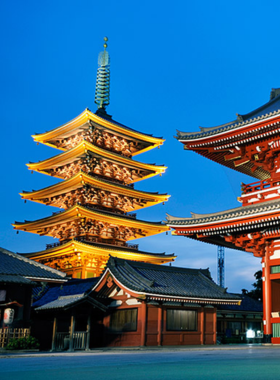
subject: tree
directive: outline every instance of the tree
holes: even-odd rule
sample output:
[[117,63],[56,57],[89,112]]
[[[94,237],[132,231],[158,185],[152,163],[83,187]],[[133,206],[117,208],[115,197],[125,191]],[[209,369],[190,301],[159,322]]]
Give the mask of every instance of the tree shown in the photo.
[[262,271],[260,270],[254,274],[256,281],[251,285],[255,288],[253,290],[249,291],[245,290],[247,289],[242,289],[242,294],[245,294],[252,298],[257,300],[262,301],[263,297],[262,294]]

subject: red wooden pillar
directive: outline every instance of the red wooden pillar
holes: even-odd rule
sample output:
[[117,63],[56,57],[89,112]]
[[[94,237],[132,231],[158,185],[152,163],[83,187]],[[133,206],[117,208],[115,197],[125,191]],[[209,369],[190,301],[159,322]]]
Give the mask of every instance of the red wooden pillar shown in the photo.
[[213,335],[214,333],[213,338],[213,344],[215,345],[217,342],[217,308],[214,308],[213,311]]
[[205,320],[204,307],[201,307],[200,316],[200,332],[201,330],[200,337],[200,344],[203,345],[204,345],[205,341]]
[[159,305],[158,310],[158,342],[157,342],[159,347],[160,346],[162,345],[162,318],[163,314],[162,305]]
[[146,327],[147,309],[147,305],[145,301],[142,302],[141,313],[141,340],[140,344],[141,346],[145,346],[146,336]]
[[265,251],[265,255],[262,260],[263,274],[263,311],[264,333],[264,342],[267,343],[271,343],[272,332],[271,315],[272,308],[271,301],[271,282],[270,277],[269,254],[269,247],[267,243]]

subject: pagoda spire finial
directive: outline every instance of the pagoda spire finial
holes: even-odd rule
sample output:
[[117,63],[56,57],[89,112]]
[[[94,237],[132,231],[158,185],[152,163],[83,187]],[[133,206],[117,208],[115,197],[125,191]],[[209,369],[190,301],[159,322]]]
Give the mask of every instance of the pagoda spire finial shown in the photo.
[[106,51],[108,38],[104,36],[104,51],[100,52],[98,58],[98,64],[97,75],[95,95],[95,102],[98,106],[97,114],[99,110],[105,112],[105,108],[109,105],[110,101],[110,58],[107,49]]

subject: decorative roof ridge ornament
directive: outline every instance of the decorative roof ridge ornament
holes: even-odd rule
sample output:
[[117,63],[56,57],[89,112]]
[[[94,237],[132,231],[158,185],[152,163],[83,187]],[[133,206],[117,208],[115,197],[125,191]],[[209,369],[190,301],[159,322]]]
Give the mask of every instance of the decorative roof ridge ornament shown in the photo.
[[280,88],[272,88],[271,91],[270,96],[270,100],[271,100],[279,96],[280,94]]
[[96,112],[97,115],[112,118],[106,113],[106,108],[110,102],[110,59],[107,49],[106,51],[108,38],[104,36],[104,51],[100,52],[98,56],[98,64],[96,84],[95,95],[95,102],[98,108]]

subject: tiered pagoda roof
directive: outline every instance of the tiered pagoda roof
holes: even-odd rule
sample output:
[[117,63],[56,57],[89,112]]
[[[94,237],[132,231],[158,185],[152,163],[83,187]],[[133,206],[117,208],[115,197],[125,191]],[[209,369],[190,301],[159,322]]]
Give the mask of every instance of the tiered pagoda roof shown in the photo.
[[[170,195],[135,190],[133,183],[165,172],[166,167],[142,163],[131,158],[136,155],[162,145],[164,140],[147,134],[141,133],[114,121],[106,114],[105,106],[109,104],[108,86],[100,85],[105,81],[109,84],[109,70],[101,68],[98,74],[96,101],[98,108],[96,115],[87,109],[73,120],[51,131],[33,136],[34,140],[61,150],[62,153],[42,161],[26,164],[30,170],[60,178],[62,182],[36,191],[20,193],[23,199],[50,205],[64,209],[48,217],[33,221],[15,222],[13,228],[59,239],[58,243],[48,246],[47,250],[26,255],[49,266],[58,268],[78,277],[98,276],[103,270],[110,255],[160,264],[175,260],[175,255],[145,253],[137,250],[136,246],[128,247],[127,241],[168,231],[169,227],[164,224],[137,220],[135,214],[127,214],[132,211],[167,201]],[[101,61],[101,65],[109,62],[106,45]]]

